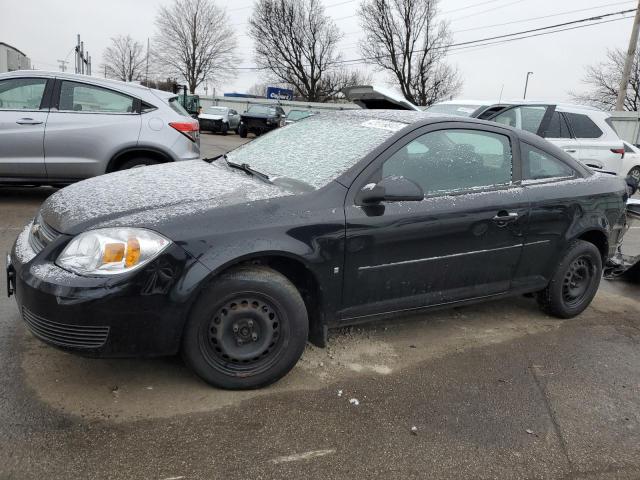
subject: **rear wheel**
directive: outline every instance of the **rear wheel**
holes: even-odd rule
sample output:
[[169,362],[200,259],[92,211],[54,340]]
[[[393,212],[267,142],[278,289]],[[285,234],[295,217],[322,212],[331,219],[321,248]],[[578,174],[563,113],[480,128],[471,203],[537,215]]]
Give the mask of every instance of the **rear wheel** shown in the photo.
[[241,124],[238,128],[238,132],[241,138],[246,138],[248,133],[247,127],[246,126]]
[[229,389],[254,389],[273,383],[290,371],[303,353],[308,335],[308,319],[305,305],[297,289],[288,279],[277,272],[265,267],[243,267],[223,275],[204,291],[193,310],[184,332],[182,346],[182,353],[186,363],[204,380],[214,386]]
[[591,243],[580,240],[575,240],[566,251],[557,268],[548,286],[537,295],[538,303],[544,312],[560,318],[570,318],[580,314],[588,307],[597,292],[602,274],[602,260],[600,252],[596,246]]
[[138,157],[127,160],[121,164],[118,170],[124,170],[133,168],[137,168],[146,166],[155,165],[159,163],[157,160],[149,158],[142,157]]

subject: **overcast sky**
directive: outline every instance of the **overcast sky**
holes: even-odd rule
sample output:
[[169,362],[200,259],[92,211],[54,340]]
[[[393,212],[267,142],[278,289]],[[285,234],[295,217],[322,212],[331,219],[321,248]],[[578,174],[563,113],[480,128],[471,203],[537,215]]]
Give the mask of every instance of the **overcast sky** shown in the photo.
[[[527,71],[532,71],[527,98],[562,101],[569,98],[568,91],[581,91],[584,66],[604,58],[607,48],[626,48],[632,25],[632,18],[618,21],[489,47],[479,47],[450,53],[449,62],[457,66],[465,83],[461,97],[477,99],[497,99],[504,86],[502,98],[521,98]],[[38,69],[58,70],[58,59],[70,61],[69,68],[73,70],[73,53],[76,34],[80,33],[93,59],[94,75],[99,74],[102,53],[113,35],[127,34],[144,43],[154,35],[154,19],[159,5],[170,3],[170,0],[67,0],[63,1],[33,0],[18,2],[14,0],[0,0],[0,41],[14,46],[27,54]],[[636,1],[590,0],[440,0],[441,17],[449,21],[456,43],[541,27],[611,12],[633,8]],[[360,0],[322,0],[344,35],[340,45],[343,59],[360,58],[357,43],[361,36],[361,30],[355,13]],[[246,35],[246,23],[252,11],[253,0],[216,0],[217,4],[226,9],[230,23],[236,28],[241,66],[254,66],[252,42]],[[234,80],[218,86],[216,92],[244,91],[255,83],[263,80],[257,71],[241,71]],[[389,79],[385,74],[374,73],[374,82],[384,84]],[[359,65],[358,68],[373,71],[370,67]],[[518,22],[507,25],[491,26],[507,22]],[[532,20],[549,14],[553,17]]]

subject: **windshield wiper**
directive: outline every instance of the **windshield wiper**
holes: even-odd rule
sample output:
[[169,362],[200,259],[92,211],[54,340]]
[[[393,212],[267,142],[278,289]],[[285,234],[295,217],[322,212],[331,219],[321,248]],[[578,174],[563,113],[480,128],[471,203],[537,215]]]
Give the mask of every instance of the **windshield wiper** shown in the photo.
[[225,154],[224,157],[228,166],[241,170],[248,174],[259,178],[269,183],[273,183],[270,180],[269,175],[251,168],[250,164],[244,163],[240,164],[234,163],[229,161]]
[[220,159],[224,159],[226,162],[227,158],[227,154],[225,153],[209,158],[203,158],[202,160],[208,163],[212,163]]

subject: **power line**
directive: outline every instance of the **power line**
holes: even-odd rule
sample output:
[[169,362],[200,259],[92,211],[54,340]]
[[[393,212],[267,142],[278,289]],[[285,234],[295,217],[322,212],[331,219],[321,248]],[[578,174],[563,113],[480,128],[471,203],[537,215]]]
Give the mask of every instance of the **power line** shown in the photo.
[[[630,9],[617,12],[612,12],[600,15],[542,27],[501,35],[468,41],[456,43],[433,49],[446,49],[452,52],[463,50],[467,48],[491,45],[509,42],[538,36],[547,35],[580,28],[583,28],[610,22],[624,20],[631,17],[623,17],[611,20],[597,21],[609,17],[617,15],[623,15],[636,11],[636,9]],[[338,60],[332,64],[350,64],[367,63],[380,57],[363,57],[358,59]],[[267,67],[238,67],[237,70],[267,70]],[[575,25],[585,22],[593,22],[585,25]],[[414,52],[415,53],[423,52],[425,50],[421,49]],[[542,31],[556,29],[548,32]],[[387,57],[391,55],[384,55],[382,57]]]

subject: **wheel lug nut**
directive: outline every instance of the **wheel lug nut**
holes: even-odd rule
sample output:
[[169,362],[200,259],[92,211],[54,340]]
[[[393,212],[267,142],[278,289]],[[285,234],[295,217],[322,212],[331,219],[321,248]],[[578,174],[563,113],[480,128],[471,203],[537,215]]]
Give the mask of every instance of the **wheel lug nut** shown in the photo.
[[237,345],[239,346],[244,344],[244,342],[242,340],[238,339],[237,341]]
[[254,323],[252,322],[254,321],[250,320],[247,323],[248,327],[251,328],[252,328]]
[[237,324],[234,324],[232,328],[233,332],[236,333],[239,331],[239,328]]
[[252,336],[251,337],[254,342],[257,341],[258,337],[259,336],[255,333],[252,333]]

